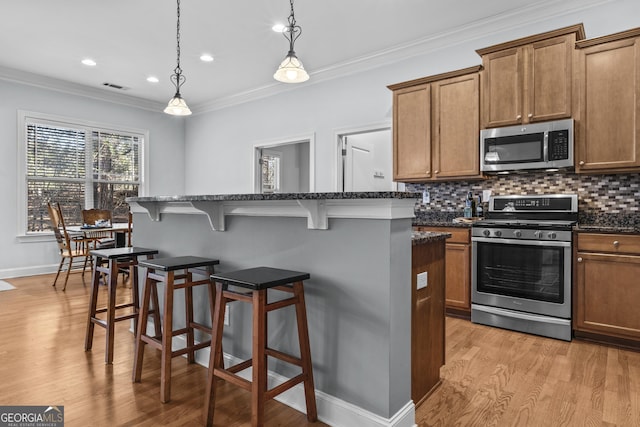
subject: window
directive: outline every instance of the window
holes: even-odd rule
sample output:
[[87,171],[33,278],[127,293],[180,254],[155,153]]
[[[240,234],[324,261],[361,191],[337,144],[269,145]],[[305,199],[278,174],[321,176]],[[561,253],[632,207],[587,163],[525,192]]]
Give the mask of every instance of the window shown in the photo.
[[262,193],[273,193],[280,192],[280,166],[281,156],[276,153],[271,154],[263,154],[261,158],[262,182]]
[[48,202],[60,202],[66,225],[81,225],[81,210],[90,208],[109,209],[115,222],[126,222],[129,208],[125,198],[139,195],[141,190],[142,150],[145,134],[111,129],[92,124],[56,120],[40,115],[22,113],[20,119],[21,136],[20,141],[22,146],[25,189],[20,197],[24,197],[25,210],[21,234],[39,233],[50,229],[47,207]]

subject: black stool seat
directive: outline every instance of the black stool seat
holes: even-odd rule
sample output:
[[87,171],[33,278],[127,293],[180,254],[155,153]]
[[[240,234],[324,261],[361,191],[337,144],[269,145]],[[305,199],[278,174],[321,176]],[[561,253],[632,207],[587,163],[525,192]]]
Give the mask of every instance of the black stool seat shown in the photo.
[[194,256],[180,256],[176,257],[159,258],[143,261],[140,262],[140,266],[156,270],[167,271],[172,271],[192,268],[212,266],[219,264],[219,260],[212,259]]
[[211,276],[212,280],[222,283],[224,285],[229,285],[242,287],[257,290],[265,289],[288,284],[309,279],[311,274],[302,272],[286,270],[268,267],[258,267],[254,268],[246,269],[225,273],[219,273]]
[[153,255],[158,254],[159,250],[137,247],[118,247],[120,248],[96,249],[90,251],[91,255],[105,259],[123,258],[133,256]]

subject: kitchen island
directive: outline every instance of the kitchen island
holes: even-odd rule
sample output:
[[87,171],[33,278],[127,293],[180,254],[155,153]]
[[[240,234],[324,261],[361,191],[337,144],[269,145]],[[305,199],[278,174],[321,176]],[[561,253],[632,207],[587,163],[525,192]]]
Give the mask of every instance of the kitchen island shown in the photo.
[[[128,199],[134,218],[134,244],[159,249],[159,256],[195,255],[220,259],[219,272],[259,266],[267,266],[307,272],[312,276],[305,284],[310,340],[320,420],[333,425],[384,426],[412,426],[415,422],[415,407],[411,397],[412,222],[417,194],[400,192],[377,192],[373,193],[323,193],[212,195],[140,197]],[[251,332],[250,311],[241,305],[233,304],[230,308],[230,325],[226,326],[223,346],[227,360],[236,362],[250,356]],[[291,313],[284,310],[269,315],[269,341],[272,347],[296,354],[297,336]],[[196,321],[209,324],[208,304],[204,289],[198,289],[195,298]],[[269,369],[270,381],[278,383],[295,375],[295,370],[270,360]],[[302,389],[295,387],[278,399],[304,412],[305,408]],[[208,352],[204,350],[197,360],[205,366],[208,362]],[[428,242],[438,241],[438,236],[432,235]],[[174,317],[178,323],[182,316],[177,312]]]

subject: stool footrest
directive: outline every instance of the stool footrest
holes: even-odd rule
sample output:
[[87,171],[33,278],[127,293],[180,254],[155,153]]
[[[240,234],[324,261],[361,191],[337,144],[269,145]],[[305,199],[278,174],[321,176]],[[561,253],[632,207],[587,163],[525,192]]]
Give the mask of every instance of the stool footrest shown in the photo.
[[[120,321],[132,319],[138,317],[138,313],[130,313],[132,314],[120,315],[122,316],[117,316],[114,318],[114,322],[118,322]],[[107,327],[107,321],[96,317],[92,317],[90,321],[96,324],[105,328]]]
[[214,368],[214,374],[215,376],[235,385],[239,386],[248,391],[251,391],[252,385],[250,381],[243,378],[239,376],[224,369],[218,368]]
[[196,344],[192,347],[191,348],[187,347],[173,351],[171,353],[171,358],[176,357],[187,353],[193,350],[194,351],[202,349],[210,346],[211,342],[212,341],[207,341]]
[[266,312],[268,312],[299,303],[298,302],[298,298],[294,296],[294,297],[287,298],[282,300],[276,301],[272,303],[266,304],[265,308]]
[[265,355],[273,357],[279,359],[291,364],[298,366],[302,366],[303,364],[301,359],[291,355],[276,350],[269,348],[265,348]]
[[307,375],[303,374],[300,374],[271,389],[268,389],[265,393],[265,400],[269,400],[298,384],[305,381],[307,379]]
[[252,359],[249,359],[232,366],[228,368],[225,370],[231,373],[236,373],[244,370],[252,366]]
[[[134,307],[135,307],[135,304],[133,303],[126,303],[124,304],[116,305],[115,308],[117,310],[125,308]],[[96,314],[99,313],[103,313],[107,312],[108,308],[107,307],[103,307],[103,308],[96,309]]]

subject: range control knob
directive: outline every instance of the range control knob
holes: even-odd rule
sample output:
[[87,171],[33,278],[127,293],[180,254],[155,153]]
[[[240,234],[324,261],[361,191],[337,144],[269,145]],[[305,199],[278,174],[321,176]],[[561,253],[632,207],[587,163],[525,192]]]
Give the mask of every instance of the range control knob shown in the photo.
[[495,236],[498,237],[502,236],[502,231],[500,230],[496,230],[494,233]]
[[514,234],[515,237],[520,238],[522,235],[522,231],[520,230],[515,230],[513,234]]
[[548,238],[551,239],[556,239],[556,237],[557,237],[555,232],[551,232],[548,234]]
[[485,237],[489,237],[490,235],[490,230],[486,229],[485,228],[482,232],[482,233]]
[[542,231],[538,230],[534,231],[534,236],[539,239],[542,238],[543,235]]

